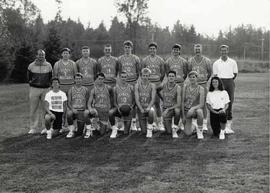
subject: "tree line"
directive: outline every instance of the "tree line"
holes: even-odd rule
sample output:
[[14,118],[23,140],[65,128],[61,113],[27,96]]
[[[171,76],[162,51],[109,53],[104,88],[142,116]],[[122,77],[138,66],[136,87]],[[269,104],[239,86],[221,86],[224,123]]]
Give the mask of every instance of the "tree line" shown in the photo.
[[[188,26],[182,24],[180,18],[170,31],[169,27],[162,28],[157,24],[153,24],[149,18],[145,16],[148,7],[147,0],[130,0],[118,1],[116,5],[119,13],[123,13],[127,20],[124,22],[119,20],[116,15],[112,20],[108,30],[102,21],[97,28],[92,27],[90,23],[85,27],[79,20],[75,21],[71,19],[64,20],[61,16],[61,1],[57,0],[59,7],[55,18],[47,23],[44,22],[39,9],[29,0],[3,0],[0,4],[0,82],[5,80],[19,82],[26,82],[26,73],[28,65],[35,59],[36,51],[43,48],[46,52],[46,59],[53,65],[60,57],[60,50],[64,47],[69,47],[72,51],[72,59],[77,60],[80,56],[80,48],[85,45],[91,47],[91,57],[98,58],[103,55],[103,45],[109,43],[113,46],[113,55],[118,56],[123,52],[123,41],[129,39],[135,43],[134,51],[137,55],[142,56],[147,54],[147,44],[153,41],[157,42],[158,46],[158,53],[164,57],[170,54],[171,48],[174,43],[180,43],[183,47],[183,55],[188,56],[192,55],[194,43],[199,43],[203,44],[203,51],[206,56],[213,58],[217,58],[219,54],[218,50],[218,46],[222,44],[226,44],[230,46],[230,55],[240,58],[262,59],[268,59],[269,42],[270,32],[260,28],[256,28],[251,25],[241,25],[235,28],[231,28],[226,32],[220,31],[218,37],[211,37],[198,33],[193,25]],[[261,50],[261,41],[264,41],[264,51]],[[138,3],[135,5],[131,3]]]

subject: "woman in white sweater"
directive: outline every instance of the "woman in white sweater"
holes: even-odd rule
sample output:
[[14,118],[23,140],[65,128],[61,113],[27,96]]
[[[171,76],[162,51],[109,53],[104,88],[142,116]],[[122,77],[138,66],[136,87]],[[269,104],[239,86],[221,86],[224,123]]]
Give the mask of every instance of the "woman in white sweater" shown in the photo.
[[213,131],[214,136],[219,136],[219,139],[225,139],[225,132],[224,132],[227,120],[226,115],[226,111],[228,107],[230,101],[229,96],[227,92],[224,88],[221,80],[217,77],[212,77],[210,84],[209,92],[207,93],[206,102],[207,108],[209,109],[210,113],[210,121],[211,127]]

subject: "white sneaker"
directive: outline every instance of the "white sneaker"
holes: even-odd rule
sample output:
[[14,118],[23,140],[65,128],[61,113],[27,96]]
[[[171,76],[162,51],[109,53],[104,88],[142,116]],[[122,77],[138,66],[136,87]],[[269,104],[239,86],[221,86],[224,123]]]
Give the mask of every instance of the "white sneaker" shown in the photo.
[[138,130],[136,126],[136,119],[133,120],[132,118],[131,129],[133,131],[137,131]]
[[69,131],[68,127],[64,126],[61,126],[63,127],[59,130],[59,133],[63,133]]
[[150,127],[148,130],[147,128],[147,133],[146,137],[148,138],[152,138],[152,131],[153,131]]
[[47,129],[45,128],[41,131],[41,135],[43,135],[47,133]]
[[220,140],[224,140],[225,138],[225,131],[223,130],[221,130],[219,136],[219,137]]
[[37,133],[37,130],[35,129],[30,129],[28,133],[29,134],[33,134]]
[[182,130],[183,132],[184,128],[184,125],[181,121],[180,123],[180,127],[179,125],[180,130]]
[[197,119],[192,118],[192,120],[191,129],[196,131],[198,127],[197,123]]
[[208,131],[207,124],[207,120],[205,118],[203,121],[203,131]]
[[53,131],[52,127],[49,131],[48,129],[46,133],[47,133],[46,139],[47,138],[48,139],[52,139]]
[[197,131],[197,138],[200,139],[204,139],[203,132],[202,128],[199,128],[198,126]]
[[161,131],[165,131],[165,128],[162,122],[160,121],[158,124],[158,129]]
[[90,125],[87,125],[86,127],[86,131],[84,137],[86,139],[92,136],[93,136],[93,132],[94,128]]
[[118,128],[114,125],[113,127],[112,125],[112,132],[110,136],[110,138],[116,138],[117,134],[117,132]]
[[72,126],[69,126],[69,132],[66,137],[66,138],[70,138],[74,137],[75,133],[74,134],[75,128],[72,124]]
[[225,131],[226,134],[232,134],[235,132],[231,129],[232,121],[230,120],[228,120],[226,124]]
[[152,127],[155,132],[156,130],[157,132],[158,128],[155,122],[153,124],[152,122]]
[[172,126],[172,138],[178,138],[179,137],[177,133],[178,129],[179,131],[178,125],[177,127],[174,123]]

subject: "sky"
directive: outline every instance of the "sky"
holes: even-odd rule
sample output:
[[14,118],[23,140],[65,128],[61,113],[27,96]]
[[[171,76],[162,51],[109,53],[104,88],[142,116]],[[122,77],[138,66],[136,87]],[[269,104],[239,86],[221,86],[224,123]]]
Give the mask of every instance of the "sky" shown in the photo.
[[[265,30],[270,30],[270,0],[149,0],[149,7],[147,15],[151,19],[152,23],[155,23],[164,28],[168,26],[171,30],[178,19],[183,24],[189,26],[193,24],[198,33],[212,37],[217,37],[219,30],[228,31],[230,26],[233,28],[243,24],[251,24],[256,27],[261,27]],[[125,21],[123,16],[117,12],[115,5],[115,0],[62,0],[62,15],[63,19],[71,18],[76,21],[79,19],[86,27],[90,22],[90,27],[95,28],[103,21],[108,30],[110,26],[113,16],[118,16],[120,20]],[[54,0],[31,0],[41,10],[41,14],[45,22],[47,22],[54,19],[57,11],[57,5]]]

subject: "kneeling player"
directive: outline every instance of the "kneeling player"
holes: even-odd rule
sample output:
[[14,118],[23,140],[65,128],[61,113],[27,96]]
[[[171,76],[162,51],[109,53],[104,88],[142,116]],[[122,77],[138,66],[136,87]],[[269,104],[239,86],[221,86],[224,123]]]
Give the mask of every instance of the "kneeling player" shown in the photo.
[[[88,110],[85,111],[86,125],[86,133],[84,137],[84,138],[88,138],[92,135],[92,131],[94,130],[98,130],[102,136],[103,135],[104,135],[107,129],[108,117],[108,113],[111,108],[111,98],[113,95],[112,90],[110,86],[104,84],[105,75],[103,73],[99,73],[95,82],[94,88],[91,90],[89,99],[88,104]],[[89,116],[91,117],[91,121],[90,122]]]
[[46,112],[45,119],[45,124],[46,130],[41,134],[46,133],[47,135],[47,139],[51,139],[54,132],[60,130],[62,126],[62,120],[63,112],[65,111],[66,107],[67,96],[66,95],[63,91],[59,90],[59,79],[57,78],[53,78],[52,81],[52,90],[49,91],[45,96],[45,108]]
[[151,73],[149,69],[147,68],[143,68],[142,70],[141,77],[141,81],[138,82],[135,86],[135,98],[136,104],[138,108],[138,115],[140,127],[143,134],[146,134],[146,130],[148,132],[147,133],[146,137],[151,138],[152,136],[154,113],[154,111],[150,108],[153,106],[155,99],[156,93],[156,89],[154,84],[149,82],[150,73]]
[[[178,138],[177,132],[179,128],[178,129],[178,124],[180,119],[181,93],[181,87],[177,85],[175,81],[176,77],[176,72],[174,71],[169,71],[167,75],[168,78],[168,82],[160,89],[159,94],[163,102],[163,112],[162,114],[165,128],[167,133],[172,134],[173,139],[174,138]],[[173,124],[172,122],[172,118],[174,118]]]
[[[84,123],[85,119],[84,114],[87,107],[87,102],[89,98],[89,92],[87,88],[83,86],[82,85],[82,81],[83,75],[80,73],[76,73],[75,78],[75,85],[69,90],[68,95],[68,103],[67,118],[69,130],[69,132],[66,137],[70,138],[74,137],[75,133],[75,129],[74,120],[77,120],[77,123]],[[83,125],[77,125],[78,127],[78,134],[82,134],[83,132]]]
[[127,77],[127,73],[125,72],[121,72],[120,77],[120,82],[115,85],[114,90],[114,108],[109,111],[109,120],[112,127],[112,132],[110,138],[115,138],[116,137],[118,128],[115,124],[115,116],[124,118],[124,134],[128,134],[130,129],[132,116],[132,111],[134,107],[135,103],[134,91],[133,86],[127,83],[126,81]]
[[198,75],[196,71],[191,71],[188,75],[188,76],[190,83],[184,86],[182,94],[182,107],[183,119],[185,127],[184,131],[186,135],[191,135],[193,132],[192,122],[192,118],[197,118],[197,121],[198,127],[196,127],[197,137],[199,139],[203,139],[203,130],[202,132],[203,126],[203,110],[205,97],[204,96],[204,89],[202,86],[198,85],[197,80]]

